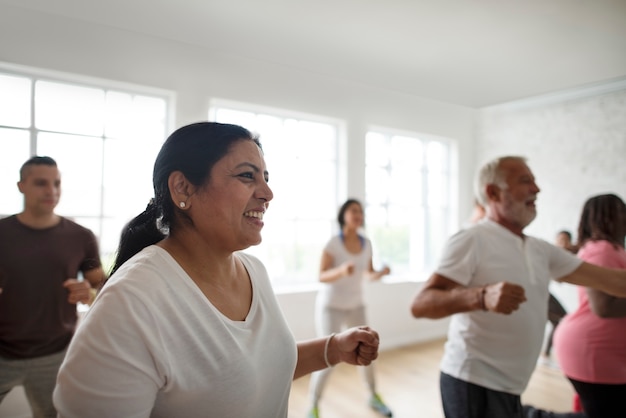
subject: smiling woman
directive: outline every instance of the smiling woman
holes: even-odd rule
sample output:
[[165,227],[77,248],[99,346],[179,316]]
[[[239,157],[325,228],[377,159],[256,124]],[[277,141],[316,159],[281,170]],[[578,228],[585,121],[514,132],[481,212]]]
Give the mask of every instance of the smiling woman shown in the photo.
[[[182,127],[169,137],[158,154],[153,171],[154,198],[143,213],[132,220],[123,231],[113,273],[78,329],[59,373],[54,399],[60,417],[134,416],[139,417],[286,417],[292,379],[341,362],[360,365],[369,365],[378,355],[378,334],[364,325],[337,334],[296,343],[275,298],[264,266],[257,258],[240,251],[261,242],[262,218],[273,195],[268,185],[268,173],[259,141],[245,129],[236,125],[203,122]],[[271,381],[272,385],[258,385],[263,380]]]

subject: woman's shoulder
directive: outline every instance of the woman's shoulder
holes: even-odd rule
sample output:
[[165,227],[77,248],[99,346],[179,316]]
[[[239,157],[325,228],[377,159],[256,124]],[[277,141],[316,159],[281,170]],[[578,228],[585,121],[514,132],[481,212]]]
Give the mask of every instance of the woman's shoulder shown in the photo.
[[577,254],[577,257],[585,261],[595,264],[616,268],[626,268],[626,252],[624,248],[606,240],[598,240],[594,241],[589,241],[584,244]]
[[324,247],[325,251],[332,251],[337,249],[343,247],[343,241],[340,235],[334,235],[327,241]]
[[327,242],[327,244],[335,243],[339,243],[339,244],[343,242],[343,239],[341,235],[339,234],[335,235],[333,235]]
[[601,252],[617,253],[624,252],[624,248],[617,245],[609,241],[605,240],[590,240],[585,243],[579,250],[578,255],[582,256],[596,253]]
[[155,277],[159,277],[164,275],[166,269],[170,268],[175,262],[165,250],[155,245],[152,245],[144,248],[134,255],[121,265],[117,271],[107,280],[107,283],[114,283],[121,282],[126,285],[132,282],[143,282],[146,276],[150,276],[152,285],[156,282]]

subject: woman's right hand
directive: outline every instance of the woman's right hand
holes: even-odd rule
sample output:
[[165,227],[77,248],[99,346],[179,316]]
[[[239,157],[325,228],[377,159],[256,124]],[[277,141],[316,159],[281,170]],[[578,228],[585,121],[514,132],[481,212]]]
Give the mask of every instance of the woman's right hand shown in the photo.
[[353,262],[351,261],[349,261],[342,264],[342,270],[343,276],[348,276],[352,274],[353,274],[355,267]]

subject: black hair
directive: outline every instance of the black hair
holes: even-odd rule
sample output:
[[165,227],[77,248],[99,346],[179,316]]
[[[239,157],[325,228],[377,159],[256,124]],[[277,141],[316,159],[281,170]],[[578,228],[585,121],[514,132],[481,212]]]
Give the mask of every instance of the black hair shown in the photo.
[[23,181],[26,176],[26,171],[27,173],[28,168],[34,165],[45,165],[53,167],[57,167],[57,163],[53,158],[46,156],[33,156],[26,161],[20,168],[20,181]]
[[352,198],[350,198],[343,203],[338,211],[337,220],[341,229],[344,229],[343,228],[345,224],[345,212],[347,211],[348,207],[352,205],[353,204],[358,204],[363,210],[363,206],[359,200]]
[[559,230],[556,235],[563,235],[567,236],[570,241],[572,240],[572,235],[570,231],[566,230]]
[[589,198],[584,204],[578,228],[578,243],[581,247],[588,241],[606,240],[614,244],[615,246],[624,247],[624,241],[626,234],[626,205],[623,200],[613,194],[604,194]]
[[175,206],[170,196],[168,182],[170,174],[175,171],[180,171],[192,185],[200,186],[207,183],[212,167],[228,153],[232,145],[238,141],[251,140],[261,148],[258,138],[241,126],[211,122],[200,122],[181,127],[173,132],[164,143],[155,161],[153,172],[153,185],[155,196],[143,212],[129,222],[122,230],[116,258],[111,274],[115,272],[123,263],[147,246],[155,244],[167,236],[186,215]]

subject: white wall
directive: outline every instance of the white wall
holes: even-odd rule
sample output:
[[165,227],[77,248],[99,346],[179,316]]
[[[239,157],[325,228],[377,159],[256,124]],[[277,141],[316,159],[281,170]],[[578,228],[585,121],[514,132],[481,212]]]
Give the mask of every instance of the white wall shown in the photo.
[[[368,324],[379,332],[381,339],[381,350],[442,338],[447,330],[448,319],[437,320],[415,319],[410,314],[410,302],[420,285],[416,283],[395,283],[375,282],[366,284],[365,296],[368,301]],[[307,339],[315,336],[314,319],[315,290],[293,294],[278,294],[279,302],[294,334],[297,339]]]

